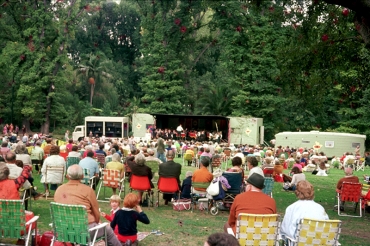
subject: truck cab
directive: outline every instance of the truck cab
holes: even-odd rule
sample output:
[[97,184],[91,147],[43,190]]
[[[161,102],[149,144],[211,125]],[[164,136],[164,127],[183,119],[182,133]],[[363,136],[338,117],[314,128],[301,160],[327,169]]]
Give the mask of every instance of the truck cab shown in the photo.
[[76,126],[72,134],[72,137],[73,141],[78,141],[78,142],[82,140],[84,138],[85,134],[85,126],[83,125],[80,125]]

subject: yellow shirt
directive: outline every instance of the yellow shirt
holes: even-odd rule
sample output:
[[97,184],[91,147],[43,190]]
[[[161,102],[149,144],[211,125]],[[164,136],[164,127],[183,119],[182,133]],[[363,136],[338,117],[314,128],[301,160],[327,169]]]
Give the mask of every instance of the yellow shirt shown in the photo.
[[112,161],[106,164],[106,169],[117,170],[118,170],[122,173],[124,170],[124,165],[121,163],[116,161]]

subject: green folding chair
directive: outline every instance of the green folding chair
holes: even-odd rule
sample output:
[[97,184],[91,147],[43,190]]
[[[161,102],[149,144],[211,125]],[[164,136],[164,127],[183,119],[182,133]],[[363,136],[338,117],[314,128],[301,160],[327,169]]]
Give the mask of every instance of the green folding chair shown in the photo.
[[81,159],[78,157],[67,157],[66,168],[67,169],[72,165],[76,164],[80,164],[79,163]]
[[[52,221],[53,234],[54,234],[51,244],[53,246],[55,241],[63,242],[67,242],[75,244],[84,245],[94,245],[95,241],[105,239],[107,238],[106,227],[109,223],[103,223],[96,226],[92,228],[89,228],[88,221],[88,214],[85,206],[81,205],[69,205],[52,202],[50,204],[50,209]],[[102,237],[97,237],[99,229],[104,229],[104,233]],[[94,235],[91,239],[90,232],[94,232]]]
[[274,184],[274,179],[271,177],[265,177],[264,184],[265,187],[262,190],[263,193],[270,196],[271,198],[273,197],[272,193]]
[[83,169],[84,176],[82,180],[81,179],[81,183],[82,183],[91,187],[92,189],[95,180],[95,176],[92,176],[90,179],[90,170],[86,168]]
[[26,217],[24,208],[22,200],[6,200],[0,199],[0,234],[1,238],[18,239],[23,237],[25,240],[25,245],[31,245],[32,241],[30,237],[32,233],[33,228],[37,237],[37,221],[40,216],[35,216],[26,223]]

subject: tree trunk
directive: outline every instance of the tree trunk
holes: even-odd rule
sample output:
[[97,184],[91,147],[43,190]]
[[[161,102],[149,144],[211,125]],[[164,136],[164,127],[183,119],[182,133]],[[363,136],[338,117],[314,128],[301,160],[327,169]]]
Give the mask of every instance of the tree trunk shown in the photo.
[[18,131],[22,132],[22,130],[23,124],[26,128],[26,134],[29,134],[31,132],[30,127],[30,123],[29,119],[25,118],[24,118],[22,122],[22,126],[20,126],[20,130]]
[[356,26],[356,28],[362,37],[364,41],[364,42],[369,48],[370,44],[370,14],[369,16],[370,10],[370,0],[350,0],[352,1],[346,0],[324,0],[325,3],[339,5],[343,7],[347,8],[355,12],[355,18],[354,23]]

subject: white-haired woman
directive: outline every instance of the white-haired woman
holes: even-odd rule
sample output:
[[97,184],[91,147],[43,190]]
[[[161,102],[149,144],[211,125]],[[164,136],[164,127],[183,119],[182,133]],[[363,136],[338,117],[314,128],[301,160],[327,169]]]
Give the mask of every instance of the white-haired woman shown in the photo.
[[[121,158],[119,154],[118,153],[114,153],[112,156],[112,161],[107,163],[106,165],[106,169],[115,170],[121,171],[120,172],[120,177],[123,178],[125,170],[124,166],[121,162]],[[115,194],[116,196],[116,188],[112,188],[114,196]]]
[[[152,177],[152,172],[151,168],[146,165],[146,161],[145,157],[142,153],[138,153],[133,160],[132,158],[131,158],[127,160],[127,165],[130,167],[132,176],[133,175],[140,176],[147,176],[149,180],[152,189],[154,186],[152,182],[151,183]],[[142,196],[143,192],[139,192],[139,197],[141,202],[142,200]]]

